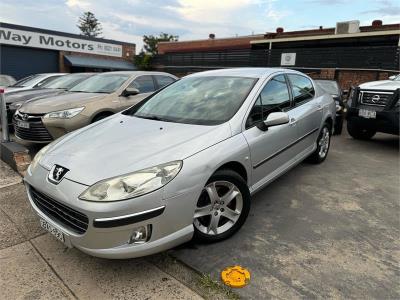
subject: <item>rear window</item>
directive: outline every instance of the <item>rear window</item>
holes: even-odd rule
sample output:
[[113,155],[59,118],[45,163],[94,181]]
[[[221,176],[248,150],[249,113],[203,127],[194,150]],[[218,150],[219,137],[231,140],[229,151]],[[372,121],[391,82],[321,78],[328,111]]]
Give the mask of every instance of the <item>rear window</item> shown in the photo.
[[138,89],[140,93],[147,93],[155,91],[154,81],[153,80],[152,76],[146,75],[144,76],[140,76],[135,79],[130,85],[130,87],[133,87]]
[[168,76],[160,75],[155,75],[156,80],[159,88],[161,88],[174,82],[176,80],[173,78]]

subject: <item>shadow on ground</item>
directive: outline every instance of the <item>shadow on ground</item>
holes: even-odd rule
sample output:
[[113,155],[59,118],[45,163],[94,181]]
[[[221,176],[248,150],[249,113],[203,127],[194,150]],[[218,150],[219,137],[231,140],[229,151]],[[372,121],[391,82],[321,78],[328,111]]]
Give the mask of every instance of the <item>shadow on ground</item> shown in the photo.
[[384,299],[393,298],[400,298],[400,283],[399,263],[400,259],[399,170],[399,137],[379,134],[370,141],[357,141],[345,134],[334,137],[328,159],[321,165],[301,164],[254,196],[249,217],[243,228],[229,240],[215,244],[207,245],[187,244],[171,251],[172,255],[195,269],[219,279],[221,270],[227,266],[239,264],[250,269],[252,278],[250,285],[237,291],[242,297],[255,299],[266,298],[363,298],[368,297]]

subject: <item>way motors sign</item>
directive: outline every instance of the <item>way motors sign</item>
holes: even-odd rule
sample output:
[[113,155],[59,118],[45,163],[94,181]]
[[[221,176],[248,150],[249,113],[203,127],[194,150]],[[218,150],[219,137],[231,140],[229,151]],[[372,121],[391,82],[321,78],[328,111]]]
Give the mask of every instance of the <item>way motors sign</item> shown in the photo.
[[102,55],[122,57],[122,46],[117,44],[104,43],[82,39],[79,39],[56,35],[43,34],[38,32],[25,31],[1,27],[0,28],[0,44],[16,45],[17,46],[39,48],[50,49],[62,51],[69,51]]

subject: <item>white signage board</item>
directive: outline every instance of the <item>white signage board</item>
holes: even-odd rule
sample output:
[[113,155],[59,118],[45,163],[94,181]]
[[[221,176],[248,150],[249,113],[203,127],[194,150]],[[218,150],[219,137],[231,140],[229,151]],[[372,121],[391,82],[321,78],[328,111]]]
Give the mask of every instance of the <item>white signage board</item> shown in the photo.
[[281,66],[294,66],[296,62],[296,53],[282,53],[281,56]]
[[122,57],[122,46],[117,44],[103,43],[102,42],[73,38],[57,35],[47,34],[36,32],[19,30],[2,27],[0,27],[0,44],[5,44],[26,47],[49,49],[63,51],[70,51],[84,53],[103,55],[119,57]]

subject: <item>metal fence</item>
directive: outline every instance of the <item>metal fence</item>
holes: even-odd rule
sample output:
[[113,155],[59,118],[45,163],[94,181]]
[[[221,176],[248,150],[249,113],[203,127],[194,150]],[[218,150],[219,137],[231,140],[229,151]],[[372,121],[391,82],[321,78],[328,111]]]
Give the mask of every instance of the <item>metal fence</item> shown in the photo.
[[374,69],[396,71],[400,70],[400,48],[397,46],[369,46],[367,47],[342,47],[320,48],[307,48],[273,49],[271,50],[263,49],[226,50],[205,52],[171,53],[155,56],[153,60],[153,66],[162,66],[167,69],[169,68],[188,69],[208,69],[228,67],[279,67],[281,64],[281,59],[282,53],[296,53],[296,60],[295,65],[291,68],[347,68]]

